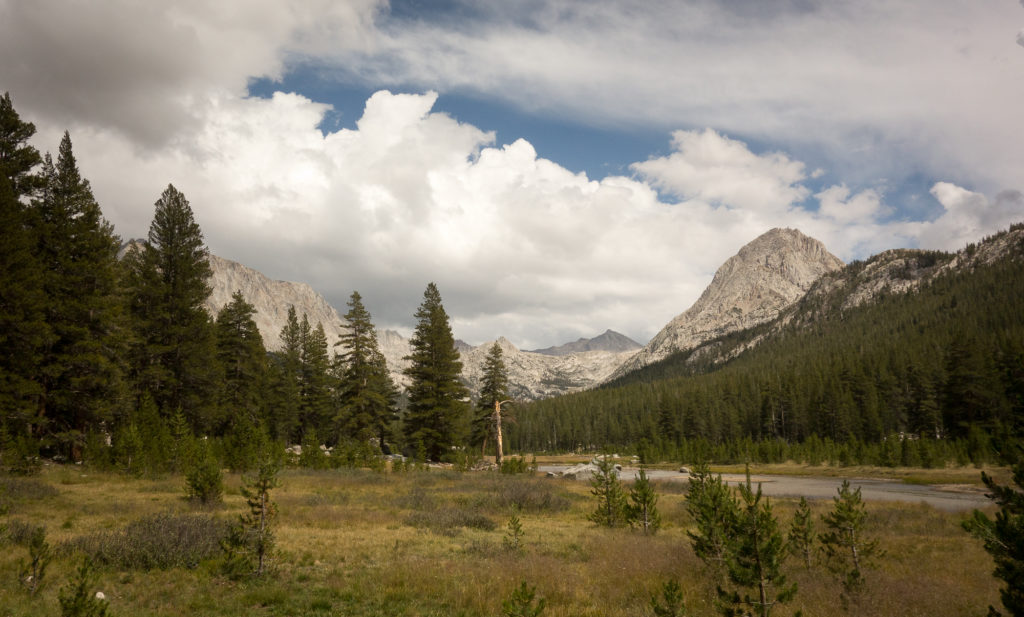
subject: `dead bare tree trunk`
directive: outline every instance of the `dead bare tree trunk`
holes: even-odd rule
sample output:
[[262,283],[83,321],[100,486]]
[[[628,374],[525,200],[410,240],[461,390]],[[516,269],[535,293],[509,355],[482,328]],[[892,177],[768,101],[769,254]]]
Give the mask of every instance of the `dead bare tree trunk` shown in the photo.
[[502,463],[503,455],[502,419],[501,414],[501,405],[511,402],[510,400],[500,401],[495,400],[495,406],[493,418],[495,428],[496,444],[496,453],[495,462],[499,469],[500,469]]

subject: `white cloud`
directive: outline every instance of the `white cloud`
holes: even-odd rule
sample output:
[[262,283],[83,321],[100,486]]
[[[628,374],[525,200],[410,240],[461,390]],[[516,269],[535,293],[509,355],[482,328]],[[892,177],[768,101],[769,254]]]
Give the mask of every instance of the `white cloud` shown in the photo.
[[866,189],[851,197],[851,190],[844,184],[832,186],[814,195],[819,201],[819,213],[840,223],[865,222],[870,222],[887,213],[891,210],[881,204],[881,196],[876,189]]
[[944,213],[934,221],[911,224],[923,248],[946,250],[957,250],[971,242],[977,242],[984,236],[1005,228],[1014,223],[1024,221],[1024,198],[1019,191],[1006,191],[999,193],[992,202],[983,194],[971,191],[949,182],[938,182],[931,189],[931,193],[944,209]]
[[633,164],[631,168],[657,187],[684,199],[697,199],[757,211],[775,212],[784,211],[795,203],[801,202],[808,194],[808,190],[798,183],[805,179],[804,165],[778,152],[756,155],[743,143],[723,136],[711,129],[700,131],[675,131],[671,142],[675,151],[671,155]]

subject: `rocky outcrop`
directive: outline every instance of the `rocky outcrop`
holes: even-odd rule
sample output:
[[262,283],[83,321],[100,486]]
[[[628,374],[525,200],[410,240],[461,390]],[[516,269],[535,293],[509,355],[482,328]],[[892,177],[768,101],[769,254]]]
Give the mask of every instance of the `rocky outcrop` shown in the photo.
[[[496,341],[502,350],[502,358],[508,372],[510,396],[518,400],[533,400],[582,390],[598,384],[607,379],[631,352],[617,353],[606,351],[587,351],[555,356],[520,350],[502,336]],[[486,357],[494,342],[488,342],[462,353],[463,369],[463,378],[472,391],[478,391],[481,385]]]
[[671,321],[642,349],[626,361],[611,376],[618,377],[663,359],[676,352],[693,349],[712,339],[773,320],[785,309],[799,300],[822,275],[843,268],[843,262],[827,251],[822,243],[793,229],[772,229],[746,245],[718,269],[711,283],[694,305]]
[[609,329],[599,336],[589,339],[581,338],[576,341],[557,346],[534,350],[530,353],[558,356],[568,355],[574,353],[593,351],[602,351],[616,353],[636,351],[642,348],[640,344],[625,336]]
[[253,318],[262,336],[266,349],[272,352],[281,348],[280,333],[287,321],[287,314],[290,306],[294,305],[299,321],[304,313],[313,327],[318,323],[322,323],[329,345],[333,345],[339,338],[343,329],[343,320],[332,306],[308,284],[303,283],[273,280],[259,272],[242,264],[210,254],[209,260],[213,273],[210,283],[213,288],[205,306],[213,316],[225,305],[230,302],[235,291],[240,291],[246,300],[255,307],[256,313]]

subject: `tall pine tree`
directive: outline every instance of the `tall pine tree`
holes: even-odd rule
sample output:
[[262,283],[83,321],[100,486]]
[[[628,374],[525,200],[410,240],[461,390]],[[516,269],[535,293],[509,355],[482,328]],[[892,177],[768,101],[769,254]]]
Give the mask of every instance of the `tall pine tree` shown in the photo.
[[133,375],[138,393],[149,392],[166,418],[180,408],[195,429],[209,430],[217,425],[215,391],[218,381],[214,328],[204,304],[212,291],[208,280],[212,274],[202,233],[185,196],[170,184],[155,204],[155,211],[146,242],[128,253],[125,259],[129,273],[129,305],[136,339],[132,352]]
[[[300,412],[301,434],[305,435],[308,430],[313,429],[322,438],[330,433],[330,424],[335,415],[334,393],[336,384],[328,353],[328,343],[322,324],[318,322],[316,328],[311,328],[307,317],[304,313],[300,327],[301,335],[302,362],[300,386]],[[332,438],[325,441],[333,443]]]
[[266,354],[260,333],[253,318],[256,309],[245,300],[239,290],[232,295],[232,300],[219,311],[216,320],[217,344],[217,355],[223,374],[220,402],[228,417],[229,424],[235,424],[240,418],[256,426],[262,424],[262,408],[266,371]]
[[345,437],[360,440],[376,436],[383,451],[388,428],[395,415],[395,405],[396,391],[377,341],[375,328],[358,292],[353,292],[348,303],[349,310],[344,316],[347,325],[346,330],[336,345],[343,350],[338,356],[340,407],[337,419],[340,434]]
[[123,334],[120,330],[122,316],[119,292],[117,255],[119,243],[111,225],[104,219],[87,180],[81,177],[72,149],[71,137],[65,132],[55,167],[48,156],[44,164],[43,187],[33,205],[33,221],[36,231],[37,253],[43,272],[43,290],[47,299],[45,314],[53,333],[41,356],[40,380],[42,387],[37,406],[39,424],[48,424],[48,431],[64,454],[78,459],[88,429],[112,417],[120,400],[123,369],[121,363]]
[[302,334],[294,305],[288,309],[286,322],[280,333],[281,350],[271,354],[271,386],[270,403],[267,417],[269,434],[276,439],[282,439],[290,443],[299,443],[303,435],[299,429],[300,385],[302,362]]
[[423,301],[416,313],[417,325],[410,343],[412,352],[407,358],[411,363],[405,372],[412,382],[408,389],[409,403],[404,422],[406,441],[416,450],[422,449],[429,459],[438,460],[454,445],[458,443],[467,408],[464,400],[469,393],[459,380],[462,366],[439,291],[433,282],[426,287]]
[[499,343],[495,342],[488,351],[483,369],[482,381],[472,428],[474,443],[479,443],[484,453],[488,439],[494,438],[496,446],[495,454],[496,464],[501,465],[503,453],[501,428],[502,424],[502,403],[509,403],[507,369],[503,359],[503,352]]
[[10,433],[27,436],[36,407],[36,400],[41,393],[38,372],[42,351],[51,333],[44,314],[46,298],[43,288],[43,270],[35,255],[35,241],[29,220],[30,212],[23,199],[31,195],[39,179],[32,173],[42,160],[37,150],[27,143],[35,131],[34,125],[22,121],[12,105],[9,95],[5,94],[0,100],[0,227],[3,231],[0,235],[0,406],[5,412],[0,421]]

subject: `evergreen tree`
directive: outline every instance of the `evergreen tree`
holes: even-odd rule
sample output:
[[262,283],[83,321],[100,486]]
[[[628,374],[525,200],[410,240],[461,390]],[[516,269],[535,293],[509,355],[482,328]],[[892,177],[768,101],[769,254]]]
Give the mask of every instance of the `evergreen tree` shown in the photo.
[[48,432],[55,437],[64,453],[74,459],[78,458],[89,428],[112,418],[121,398],[123,342],[121,302],[119,295],[117,254],[119,243],[110,224],[104,218],[88,183],[79,173],[69,134],[65,132],[55,167],[48,157],[44,162],[44,186],[32,206],[39,263],[44,273],[42,288],[47,299],[45,318],[53,332],[42,352],[39,372],[41,388],[37,410],[37,423],[49,423]]
[[43,290],[43,273],[34,253],[34,240],[28,225],[28,211],[12,192],[7,178],[0,176],[0,250],[0,408],[6,412],[0,422],[12,431],[28,438],[41,389],[39,370],[43,351],[51,335],[50,327],[45,321],[46,298]]
[[598,502],[597,507],[587,518],[601,526],[612,527],[620,527],[626,522],[627,510],[628,506],[626,496],[613,463],[608,456],[597,457],[597,472],[593,474],[591,481],[591,494],[597,498]]
[[462,366],[441,297],[434,283],[430,283],[425,292],[423,301],[416,313],[417,325],[410,343],[412,354],[406,358],[412,363],[404,373],[412,380],[408,390],[409,403],[404,421],[406,441],[417,448],[422,447],[426,456],[433,460],[439,460],[461,438],[460,431],[466,411],[464,400],[469,393],[459,380]]
[[216,320],[217,357],[223,373],[220,402],[228,417],[228,425],[237,427],[239,422],[244,422],[256,428],[261,425],[262,409],[265,391],[266,367],[266,354],[260,333],[253,318],[256,309],[245,300],[239,290],[232,295],[232,300],[219,311]]
[[336,345],[344,349],[337,359],[340,378],[340,412],[337,419],[341,434],[363,442],[372,436],[377,438],[380,448],[384,450],[389,424],[396,416],[395,401],[397,393],[378,345],[375,328],[358,292],[353,292],[348,303],[349,310],[344,317],[348,327]]
[[686,500],[686,508],[696,525],[696,531],[686,531],[695,553],[703,562],[721,575],[732,552],[731,541],[739,519],[739,505],[720,476],[712,476],[707,463],[697,463],[690,472]]
[[300,388],[300,421],[303,432],[312,427],[321,435],[329,434],[330,423],[336,415],[334,400],[335,384],[328,352],[328,343],[322,324],[318,322],[316,328],[311,328],[305,313],[301,325],[302,358]]
[[302,334],[295,308],[292,304],[287,311],[287,320],[280,333],[281,350],[271,355],[271,401],[268,412],[268,423],[271,436],[276,439],[282,439],[290,443],[298,443],[302,436],[299,424],[299,417],[301,397],[300,386],[302,371]]
[[857,591],[863,584],[862,567],[865,561],[877,553],[877,541],[865,539],[865,531],[867,515],[861,496],[860,487],[851,492],[849,480],[843,480],[834,501],[834,509],[821,517],[827,531],[820,538],[828,566],[841,577],[844,587],[848,593]]
[[61,611],[61,617],[106,617],[108,613],[108,602],[101,596],[97,596],[95,589],[95,573],[91,558],[86,555],[81,566],[77,569],[75,578],[59,591],[58,598]]
[[645,467],[641,466],[639,473],[629,493],[630,502],[627,513],[627,519],[630,524],[642,530],[645,535],[656,533],[661,524],[660,514],[657,509],[658,497],[646,473]]
[[[1002,604],[1012,617],[1024,617],[1024,463],[1017,463],[1013,469],[1013,482],[1017,487],[999,485],[994,479],[983,472],[982,479],[989,491],[988,496],[999,507],[994,520],[975,509],[971,518],[964,522],[964,528],[976,537],[983,541],[985,550],[993,557],[996,566],[993,574],[1007,584],[999,591]],[[1000,615],[994,608],[990,606],[989,615]]]
[[752,489],[748,468],[746,483],[738,487],[742,503],[735,528],[736,539],[734,549],[727,560],[727,568],[729,581],[742,588],[756,589],[756,597],[745,593],[741,596],[739,590],[728,594],[719,589],[720,597],[728,604],[724,614],[734,617],[757,614],[763,617],[768,617],[774,604],[788,602],[796,594],[796,584],[787,586],[781,567],[785,554],[785,543],[769,501],[763,500],[760,483],[756,494]]
[[809,504],[805,497],[801,497],[788,534],[788,545],[791,553],[800,557],[806,568],[811,568],[813,550],[816,539],[816,534]]
[[267,560],[275,544],[275,540],[273,528],[277,513],[276,504],[270,500],[270,491],[279,485],[277,475],[281,467],[280,458],[267,450],[261,453],[256,476],[243,478],[241,492],[249,509],[248,513],[240,516],[237,524],[223,544],[228,554],[229,568],[236,571],[243,568],[250,571],[257,576],[264,574]]
[[38,374],[42,350],[49,339],[51,331],[45,320],[46,297],[43,288],[43,270],[35,255],[35,242],[30,223],[30,211],[22,199],[33,194],[39,183],[39,177],[32,172],[42,161],[38,151],[27,142],[35,132],[34,124],[22,121],[13,107],[9,93],[0,98],[0,352],[0,409],[5,410],[0,424],[28,439],[37,399],[41,393]]
[[484,363],[482,381],[473,424],[473,442],[481,445],[483,455],[488,438],[493,437],[496,445],[496,464],[502,465],[503,447],[501,430],[503,418],[502,407],[504,403],[509,403],[507,369],[503,360],[503,352],[499,343],[495,342],[489,349]]
[[180,408],[195,429],[211,430],[219,419],[215,417],[215,389],[219,381],[214,329],[204,304],[212,291],[208,280],[212,274],[200,227],[195,221],[189,203],[181,192],[170,184],[157,201],[147,241],[127,254],[125,259],[129,274],[129,305],[136,337],[132,355],[135,385],[139,393],[149,392],[166,418]]
[[[6,92],[0,100],[0,175],[6,178],[11,191],[17,200],[32,195],[39,186],[41,178],[32,172],[43,161],[38,151],[28,143],[36,131],[33,123],[21,121],[20,116],[14,108],[9,93]],[[4,228],[6,233],[9,228]]]

